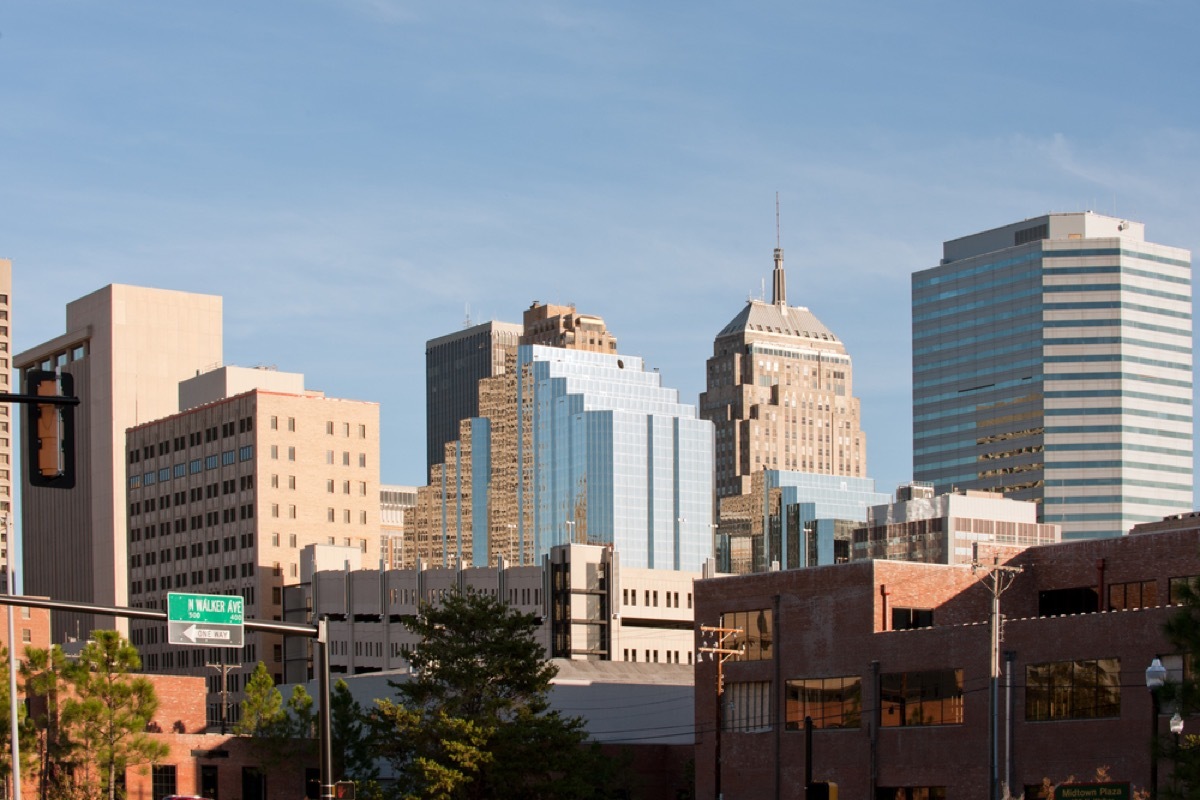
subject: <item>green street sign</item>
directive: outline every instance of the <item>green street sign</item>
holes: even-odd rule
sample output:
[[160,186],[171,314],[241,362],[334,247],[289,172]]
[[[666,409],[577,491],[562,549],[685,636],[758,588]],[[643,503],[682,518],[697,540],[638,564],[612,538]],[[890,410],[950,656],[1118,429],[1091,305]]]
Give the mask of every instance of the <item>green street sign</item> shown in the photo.
[[244,643],[244,599],[236,595],[220,595],[168,593],[168,643],[172,644],[240,648]]

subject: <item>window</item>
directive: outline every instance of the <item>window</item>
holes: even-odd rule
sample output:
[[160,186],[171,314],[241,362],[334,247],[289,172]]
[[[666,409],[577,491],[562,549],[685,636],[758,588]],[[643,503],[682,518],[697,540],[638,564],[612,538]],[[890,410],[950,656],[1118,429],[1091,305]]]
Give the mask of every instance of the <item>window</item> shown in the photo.
[[[946,800],[946,787],[878,787],[876,797],[891,800]],[[1029,789],[1034,787],[1027,787],[1025,798],[1041,797],[1041,795],[1030,793]],[[1037,790],[1042,788],[1038,785]]]
[[1156,580],[1119,583],[1109,584],[1108,610],[1122,610],[1152,607],[1158,607],[1157,586]]
[[296,449],[293,445],[288,448],[288,461],[296,461]]
[[162,765],[154,764],[152,768],[152,800],[161,800],[168,796],[176,794],[176,765]]
[[1182,603],[1184,599],[1184,590],[1189,587],[1194,592],[1200,591],[1200,576],[1189,576],[1185,577],[1174,577],[1169,580],[1168,591],[1168,603],[1172,605],[1177,605]]
[[270,427],[273,431],[278,429],[278,416],[270,416]]
[[732,659],[745,661],[766,660],[772,658],[773,613],[771,609],[730,612],[721,615],[721,628],[738,628],[742,632],[730,638],[728,646],[734,648],[743,647],[743,654]]
[[364,468],[367,466],[366,453],[360,453],[358,459],[358,465],[360,468]]
[[[770,728],[773,723],[771,716],[771,681],[753,681],[751,682],[732,682],[727,684],[725,691],[726,713],[723,718],[723,731],[752,731]],[[646,660],[651,661],[648,651]]]
[[907,630],[933,627],[933,609],[901,608],[897,607],[892,609],[892,630]]
[[862,705],[861,678],[857,676],[799,679],[786,681],[786,727],[790,730],[803,730],[805,717],[812,717],[814,728],[860,728]]
[[289,432],[294,432],[296,429],[295,425],[296,425],[294,417],[288,417],[287,428]]
[[883,674],[880,681],[881,727],[889,727],[962,724],[962,670],[947,669],[920,672],[890,673]]
[[334,479],[327,479],[327,493],[335,493],[335,483]]
[[1099,609],[1099,602],[1096,587],[1091,586],[1039,591],[1039,616],[1044,617],[1071,614],[1096,613]]
[[1117,658],[1067,661],[1028,665],[1026,669],[1026,720],[1033,721],[1118,717],[1120,713],[1120,664]]
[[334,421],[327,421],[326,426],[326,435],[334,435]]

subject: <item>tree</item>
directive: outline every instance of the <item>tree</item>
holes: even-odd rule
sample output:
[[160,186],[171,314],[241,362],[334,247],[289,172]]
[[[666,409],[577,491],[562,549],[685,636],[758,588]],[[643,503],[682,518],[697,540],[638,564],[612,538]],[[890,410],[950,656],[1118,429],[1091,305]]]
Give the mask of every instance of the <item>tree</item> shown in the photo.
[[[8,650],[0,645],[0,720],[4,720],[3,729],[0,733],[0,784],[5,785],[11,776],[11,726],[7,723],[11,718],[9,685],[7,680],[8,672]],[[25,705],[18,701],[18,741],[20,746],[21,772],[23,774],[35,766],[32,750],[35,744],[35,732],[28,723]]]
[[375,766],[375,759],[366,735],[366,722],[363,708],[353,697],[345,680],[338,679],[331,690],[330,706],[334,780],[349,779],[359,782],[375,782],[378,778],[378,771]]
[[[1200,799],[1200,736],[1188,735],[1169,743],[1161,738],[1154,741],[1154,755],[1163,757],[1173,765],[1165,786],[1160,787],[1160,797],[1184,800]],[[1190,655],[1193,664],[1200,664],[1200,592],[1195,582],[1189,581],[1172,587],[1172,593],[1179,593],[1181,608],[1170,617],[1163,628],[1167,638],[1177,651]],[[1169,681],[1159,690],[1164,704],[1175,704],[1181,715],[1186,716],[1200,709],[1200,675],[1192,668],[1179,682]]]
[[48,798],[67,798],[73,795],[71,776],[76,746],[61,723],[61,699],[69,692],[66,676],[67,660],[60,646],[56,645],[49,649],[25,648],[25,660],[20,666],[21,679],[29,708],[25,725],[31,733],[28,752],[35,762],[33,770],[38,796],[44,800]]
[[286,704],[270,673],[263,662],[259,662],[245,686],[245,698],[241,704],[241,717],[232,730],[237,734],[253,737],[256,754],[265,766],[275,766],[295,755],[296,739],[312,740],[316,733],[312,698],[302,686],[296,685]]
[[605,796],[614,769],[594,745],[588,747],[582,721],[550,710],[547,696],[555,670],[534,637],[537,620],[488,595],[470,592],[449,594],[440,607],[426,606],[405,625],[423,640],[410,660],[415,677],[407,683],[393,683],[400,702],[379,701],[370,718],[374,751],[391,762],[400,776],[401,790],[409,797],[464,798],[587,798]]
[[113,800],[119,796],[117,778],[129,766],[154,761],[168,754],[168,746],[151,738],[145,731],[159,705],[153,687],[147,678],[131,674],[141,668],[141,660],[135,648],[116,631],[94,631],[92,640],[85,645],[77,662],[66,670],[73,694],[62,702],[61,720],[86,757],[75,762],[86,770],[95,769],[97,781],[87,781],[88,795],[97,792]]
[[244,687],[245,698],[241,704],[241,716],[233,728],[235,734],[265,737],[279,734],[286,726],[287,715],[283,708],[283,698],[265,664],[260,661]]

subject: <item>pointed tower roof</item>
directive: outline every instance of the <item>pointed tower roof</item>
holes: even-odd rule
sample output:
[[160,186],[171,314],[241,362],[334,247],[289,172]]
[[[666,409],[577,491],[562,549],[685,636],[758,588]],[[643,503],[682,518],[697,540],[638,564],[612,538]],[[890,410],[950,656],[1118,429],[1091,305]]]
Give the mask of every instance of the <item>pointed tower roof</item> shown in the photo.
[[742,335],[755,339],[778,338],[807,340],[806,345],[818,342],[832,343],[838,346],[832,349],[844,350],[839,339],[808,308],[788,306],[786,300],[786,286],[782,248],[776,247],[774,251],[774,266],[772,278],[772,302],[749,300],[741,312],[718,333],[717,338]]

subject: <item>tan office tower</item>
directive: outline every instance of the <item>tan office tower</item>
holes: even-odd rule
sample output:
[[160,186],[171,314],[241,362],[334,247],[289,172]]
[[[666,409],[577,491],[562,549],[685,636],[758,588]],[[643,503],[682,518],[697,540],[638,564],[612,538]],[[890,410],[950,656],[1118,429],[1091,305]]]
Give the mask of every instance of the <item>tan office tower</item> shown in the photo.
[[[7,593],[7,570],[12,544],[15,521],[12,517],[12,419],[10,403],[0,403],[0,589]],[[11,291],[12,285],[11,260],[0,259],[0,392],[9,393],[18,391],[11,386],[10,344],[11,340]]]
[[716,494],[718,498],[747,494],[751,489],[751,475],[765,469],[862,477],[866,475],[866,439],[861,427],[860,402],[852,393],[852,362],[842,342],[807,308],[787,305],[782,249],[775,248],[772,302],[753,300],[715,337],[713,355],[707,362],[706,390],[700,397],[700,416],[715,423]]
[[[72,490],[30,487],[27,463],[22,466],[24,590],[31,594],[105,605],[127,605],[126,470],[125,432],[130,426],[178,412],[178,382],[222,360],[222,299],[217,296],[121,285],[110,285],[66,305],[66,333],[18,354],[13,361],[18,370],[59,369],[72,375],[80,405],[75,409],[76,485]],[[56,612],[53,621],[53,640],[61,643],[66,635],[86,636],[94,626],[128,628],[124,620]]]
[[[300,551],[310,544],[350,546],[360,557],[347,568],[378,567],[380,553],[379,404],[331,398],[304,389],[302,374],[225,366],[179,384],[180,413],[129,429],[127,443],[130,604],[165,609],[168,592],[241,595],[247,619],[282,619],[282,586],[300,582]],[[208,675],[210,722],[220,722],[220,675],[207,664],[238,665],[228,673],[229,722],[235,721],[246,679],[260,660],[281,681],[283,672],[282,639],[276,635],[246,632],[243,649],[168,646],[165,623],[134,620],[131,635],[148,671]]]

